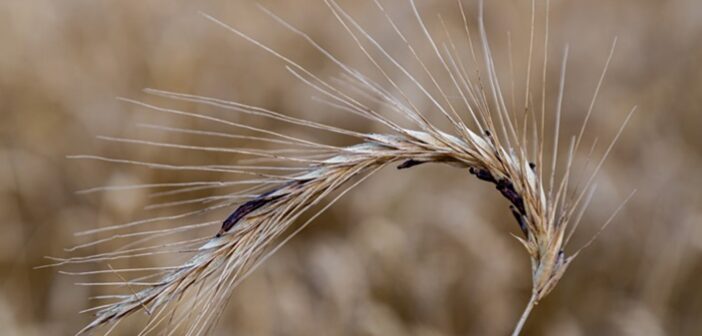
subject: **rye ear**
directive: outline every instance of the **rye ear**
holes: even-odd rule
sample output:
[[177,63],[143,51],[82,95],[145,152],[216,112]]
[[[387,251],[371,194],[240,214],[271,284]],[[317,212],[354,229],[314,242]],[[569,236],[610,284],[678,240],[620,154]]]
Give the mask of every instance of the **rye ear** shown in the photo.
[[[201,181],[93,188],[85,192],[119,189],[163,189],[154,196],[175,195],[196,191],[216,191],[226,187],[242,187],[236,192],[156,204],[151,208],[165,208],[201,203],[201,209],[91,230],[79,235],[109,234],[104,238],[67,249],[72,252],[129,239],[128,243],[110,252],[66,258],[51,258],[56,266],[79,264],[105,264],[100,270],[67,273],[77,275],[115,274],[121,281],[81,283],[86,286],[110,286],[123,292],[100,297],[113,302],[90,309],[97,317],[78,334],[112,323],[110,331],[131,314],[141,310],[150,316],[142,334],[163,330],[197,336],[212,331],[234,288],[268,257],[347,192],[380,169],[390,165],[405,170],[421,164],[438,163],[454,166],[493,186],[507,202],[520,234],[517,238],[529,253],[532,269],[532,295],[512,334],[519,335],[533,307],[553,290],[578,252],[568,256],[565,246],[576,225],[592,194],[594,178],[633,112],[628,115],[602,159],[577,193],[569,192],[573,158],[579,147],[612,54],[608,58],[579,135],[570,139],[566,167],[558,167],[560,124],[567,70],[568,48],[564,49],[553,131],[546,130],[546,55],[541,90],[542,108],[539,114],[530,103],[534,37],[536,6],[532,0],[530,45],[524,108],[518,110],[504,98],[485,29],[482,0],[478,17],[479,48],[474,48],[470,26],[461,1],[457,1],[472,59],[468,64],[458,57],[455,42],[445,28],[449,40],[440,47],[413,0],[409,1],[413,17],[427,41],[409,41],[379,1],[373,0],[394,33],[422,69],[414,75],[334,0],[324,0],[329,10],[378,73],[382,84],[340,60],[309,36],[263,7],[271,19],[302,38],[339,68],[342,80],[328,82],[274,49],[206,13],[204,17],[284,61],[288,71],[319,93],[326,105],[360,116],[386,128],[386,133],[366,133],[288,116],[268,109],[211,97],[149,89],[145,93],[169,99],[198,104],[354,138],[357,144],[346,147],[324,144],[210,115],[167,108],[128,99],[122,100],[141,109],[194,119],[258,135],[246,135],[154,125],[141,125],[158,131],[260,142],[277,149],[214,147],[105,136],[100,139],[132,145],[250,156],[255,165],[176,165],[99,156],[81,155],[73,158],[95,160],[182,172],[215,172],[249,177],[227,181]],[[154,256],[164,254],[187,255],[187,260],[177,266],[113,269],[109,262],[122,259]],[[151,225],[189,218],[223,208],[231,209],[226,218],[161,229],[150,229]],[[443,74],[432,73],[414,47],[420,42],[429,44]],[[210,231],[203,237],[161,243],[164,238],[175,237],[205,228]],[[390,74],[391,70],[410,82],[420,97],[412,97]],[[444,130],[430,121],[430,111],[445,120],[450,127]],[[427,100],[430,110],[420,110],[415,100]],[[385,106],[392,115],[382,113],[372,106]],[[448,94],[458,93],[459,103]],[[548,18],[545,39],[548,48]],[[360,96],[376,103],[368,105]],[[426,85],[417,78],[428,78]],[[299,219],[307,213],[306,222]],[[544,162],[549,154],[552,162]],[[545,143],[554,145],[545,150]]]

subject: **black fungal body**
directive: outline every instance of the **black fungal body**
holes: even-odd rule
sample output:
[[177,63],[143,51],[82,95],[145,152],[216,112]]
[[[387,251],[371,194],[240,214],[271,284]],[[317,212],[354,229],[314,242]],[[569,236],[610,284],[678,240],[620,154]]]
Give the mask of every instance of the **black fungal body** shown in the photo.
[[510,209],[513,215],[518,223],[519,226],[524,235],[528,238],[528,232],[526,222],[526,216],[522,214],[519,213],[514,206],[510,206]]
[[470,167],[469,172],[481,180],[495,184],[497,190],[512,204],[510,208],[522,232],[528,237],[528,233],[526,225],[526,220],[527,216],[523,198],[516,191],[512,182],[508,178],[504,178],[497,180],[488,170],[480,168]]
[[425,163],[425,161],[421,161],[412,159],[410,159],[403,162],[403,163],[397,166],[397,169],[400,170],[409,168]]
[[488,170],[471,167],[470,166],[469,171],[469,172],[474,175],[479,179],[485,181],[493,183],[497,183],[497,182],[493,176]]
[[526,213],[523,198],[516,192],[512,183],[509,179],[503,178],[497,182],[496,187],[501,194],[506,198],[516,207],[520,214],[525,215]]
[[296,185],[299,186],[307,183],[311,179],[305,179],[303,180],[297,180],[286,183],[278,187],[261,194],[255,198],[240,205],[223,221],[220,231],[217,233],[216,237],[220,237],[225,233],[232,229],[242,218],[256,210],[266,205],[279,199],[285,195],[270,196],[274,193],[284,188]]
[[216,236],[219,237],[228,231],[238,223],[243,217],[267,204],[278,199],[283,196],[266,197],[266,194],[271,194],[269,192],[251,200],[246,202],[240,205],[227,219],[223,221],[222,227]]

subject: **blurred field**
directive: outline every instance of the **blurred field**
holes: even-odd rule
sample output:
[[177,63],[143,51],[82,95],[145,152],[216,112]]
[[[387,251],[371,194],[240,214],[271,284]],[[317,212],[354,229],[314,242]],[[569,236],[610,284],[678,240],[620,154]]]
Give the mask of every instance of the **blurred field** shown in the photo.
[[[266,107],[291,115],[365,131],[382,129],[338,111],[331,111],[310,99],[312,92],[287,72],[281,62],[202,17],[197,11],[204,11],[251,34],[324,77],[338,75],[339,69],[257,9],[254,2],[221,0],[171,1],[8,0],[0,2],[0,217],[0,329],[3,335],[73,335],[90,317],[76,313],[95,304],[87,299],[95,293],[73,284],[77,279],[57,274],[55,269],[32,270],[48,255],[65,256],[64,248],[83,242],[74,232],[155,215],[142,207],[151,202],[147,191],[76,195],[77,190],[99,185],[193,180],[195,176],[114,164],[67,160],[68,154],[97,154],[154,161],[209,164],[234,162],[237,156],[204,154],[109,143],[95,139],[95,135],[159,137],[181,143],[202,142],[202,138],[168,135],[139,128],[135,124],[146,122],[183,127],[206,126],[138,109],[113,99],[122,96],[193,110],[209,111],[200,107],[155,99],[140,92],[148,87],[219,97]],[[595,200],[585,215],[572,247],[585,243],[633,188],[639,191],[602,236],[574,262],[556,290],[534,310],[525,335],[702,335],[702,52],[702,3],[698,0],[656,0],[586,1],[566,0],[552,2],[549,95],[555,94],[560,53],[567,42],[572,46],[565,97],[564,134],[571,135],[582,121],[613,38],[618,35],[619,44],[586,139],[600,138],[595,153],[602,153],[632,105],[640,108],[602,170]],[[236,290],[219,329],[221,335],[505,335],[511,330],[530,293],[527,253],[508,233],[517,231],[504,200],[488,185],[474,180],[465,172],[442,166],[421,166],[404,172],[389,168],[362,184],[270,259]],[[290,1],[261,1],[350,63],[366,70],[371,67],[320,0]],[[521,1],[488,1],[486,18],[499,68],[509,71],[506,31],[512,35],[516,71],[523,76],[528,42],[529,5]],[[343,1],[344,5],[395,55],[407,53],[370,1]],[[347,144],[349,139],[214,110],[227,118],[334,144]],[[419,1],[422,13],[438,28],[435,13],[441,13],[452,30],[462,29],[454,1]],[[425,44],[406,1],[383,1],[410,37]],[[139,325],[125,325],[118,335],[136,333]],[[465,0],[474,19],[478,4]],[[224,141],[215,145],[243,145]],[[154,257],[150,262],[169,262]]]

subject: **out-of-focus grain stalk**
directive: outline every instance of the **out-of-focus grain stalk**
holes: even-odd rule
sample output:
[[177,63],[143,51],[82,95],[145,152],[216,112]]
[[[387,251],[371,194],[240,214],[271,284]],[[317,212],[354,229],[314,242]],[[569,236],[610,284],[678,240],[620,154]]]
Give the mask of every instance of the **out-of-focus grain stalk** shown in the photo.
[[512,336],[519,336],[532,310],[535,306],[537,302],[537,297],[536,293],[533,293],[530,298],[523,312],[514,329]]

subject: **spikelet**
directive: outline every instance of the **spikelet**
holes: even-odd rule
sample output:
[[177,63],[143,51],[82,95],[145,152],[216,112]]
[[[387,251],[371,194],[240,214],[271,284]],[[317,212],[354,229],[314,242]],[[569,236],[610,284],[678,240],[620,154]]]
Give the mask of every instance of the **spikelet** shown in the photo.
[[[102,137],[111,141],[176,149],[243,154],[274,162],[271,166],[180,166],[95,156],[75,156],[81,159],[93,159],[167,170],[241,173],[253,176],[252,180],[225,182],[197,182],[97,188],[88,191],[126,188],[175,187],[175,193],[243,184],[253,185],[244,191],[215,198],[188,200],[171,204],[178,205],[204,201],[215,203],[201,210],[92,230],[82,234],[113,232],[113,236],[74,247],[71,252],[122,238],[134,238],[135,242],[113,252],[67,258],[52,258],[58,265],[108,263],[108,268],[94,271],[65,273],[83,275],[116,273],[123,281],[107,283],[86,283],[129,289],[128,293],[101,297],[115,301],[92,309],[97,317],[78,334],[112,323],[108,333],[130,314],[143,310],[151,316],[142,334],[165,330],[178,334],[197,335],[209,333],[215,325],[234,287],[270,255],[348,191],[378,170],[389,165],[407,169],[420,164],[441,163],[464,169],[481,180],[491,183],[509,201],[511,211],[522,233],[517,239],[524,245],[531,259],[533,291],[531,299],[514,332],[519,333],[531,309],[554,288],[578,252],[566,256],[565,246],[592,194],[592,180],[631,115],[627,116],[619,132],[579,193],[569,193],[570,169],[606,71],[606,66],[579,134],[570,141],[567,164],[559,181],[555,181],[560,117],[566,70],[567,47],[563,57],[551,165],[544,163],[545,126],[528,103],[522,117],[516,118],[508,109],[501,91],[482,19],[482,3],[479,18],[480,51],[474,50],[467,18],[462,3],[458,2],[474,62],[471,70],[457,55],[453,41],[440,49],[428,30],[413,0],[409,2],[417,22],[451,82],[440,84],[379,2],[374,3],[423,68],[432,85],[424,86],[333,0],[325,0],[326,5],[387,83],[381,85],[341,61],[305,34],[264,8],[265,12],[290,31],[302,37],[341,69],[344,82],[331,83],[320,78],[278,52],[216,19],[206,15],[209,19],[286,62],[289,71],[324,97],[328,105],[358,115],[385,126],[389,131],[384,134],[366,134],[296,118],[261,108],[214,98],[154,90],[145,91],[160,97],[205,105],[354,137],[359,144],[345,147],[322,144],[206,115],[166,108],[125,99],[139,107],[257,132],[266,136],[237,136],[242,139],[272,143],[291,150],[270,151],[238,148],[205,147],[131,139]],[[435,110],[449,121],[452,130],[441,130],[431,123],[379,64],[387,61],[411,81]],[[129,269],[112,269],[108,262],[120,259],[168,253],[188,254],[190,259],[178,266]],[[181,219],[217,209],[233,207],[231,215],[223,221],[199,223],[167,229],[123,234],[122,230],[141,227],[150,223]],[[136,247],[157,238],[220,224],[220,229],[205,237],[156,246]],[[406,126],[380,113],[357,99],[350,90],[382,103],[403,119]],[[238,138],[234,135],[204,131],[148,126],[156,130]],[[462,106],[455,106],[445,92],[450,87],[460,94]],[[305,223],[298,223],[299,217],[325,202]],[[127,280],[121,276],[130,272],[151,272],[146,276]],[[533,46],[535,6],[532,2],[532,42]],[[266,174],[260,170],[281,170],[283,174]],[[479,65],[476,53],[482,54],[483,67]],[[469,74],[472,70],[479,74],[477,79]],[[526,99],[531,94],[528,81]]]

